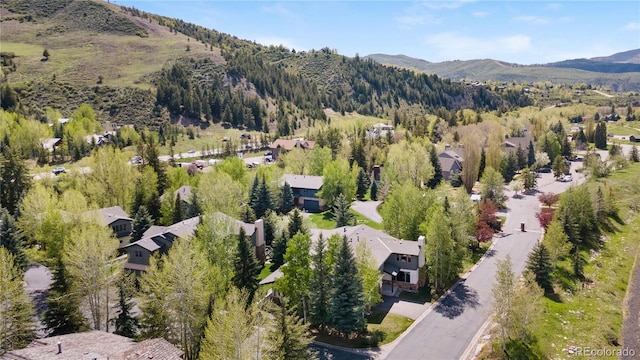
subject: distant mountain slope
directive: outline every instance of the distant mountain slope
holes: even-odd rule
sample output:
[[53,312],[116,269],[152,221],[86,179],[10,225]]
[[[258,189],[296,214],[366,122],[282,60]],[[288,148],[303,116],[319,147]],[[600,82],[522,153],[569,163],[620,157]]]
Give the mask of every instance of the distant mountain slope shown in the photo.
[[409,115],[439,112],[443,114],[465,108],[490,110],[530,103],[527,97],[499,95],[483,87],[472,87],[434,75],[418,74],[410,70],[385,67],[373,61],[338,55],[328,48],[298,53],[282,47],[266,47],[190,23],[96,0],[6,0],[0,3],[0,40],[2,44],[0,80],[4,86],[10,85],[18,96],[21,110],[39,118],[43,118],[47,107],[59,109],[66,116],[84,101],[92,104],[103,120],[154,126],[170,119],[203,125],[213,122],[224,122],[237,127],[259,130],[276,130],[283,136],[315,120],[326,120],[325,108],[340,112],[356,112],[387,118],[398,112]]
[[616,63],[631,63],[640,64],[640,49],[634,49],[636,50],[631,50],[614,54],[610,56],[602,57],[596,57],[590,59],[594,61]]
[[[640,67],[635,64],[627,64],[608,62],[596,62],[595,59],[587,60],[587,64],[600,64],[604,69],[633,70],[632,72],[597,72],[574,68],[579,65],[578,61],[561,66],[542,65],[528,66],[508,63],[490,59],[459,61],[451,61],[432,63],[419,59],[411,58],[403,55],[399,56],[374,54],[363,57],[387,65],[398,66],[412,68],[424,72],[455,80],[497,81],[516,82],[530,82],[549,81],[557,83],[585,83],[593,85],[607,87],[615,91],[640,91]],[[634,61],[636,49],[632,51],[618,54],[602,59]]]

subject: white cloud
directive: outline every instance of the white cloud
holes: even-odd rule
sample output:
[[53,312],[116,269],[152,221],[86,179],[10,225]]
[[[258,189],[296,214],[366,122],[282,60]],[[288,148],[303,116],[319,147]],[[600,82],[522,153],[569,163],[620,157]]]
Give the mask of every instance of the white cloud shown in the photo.
[[490,15],[490,13],[486,11],[477,11],[472,13],[472,15],[475,17],[485,17],[489,15]]
[[553,10],[559,10],[563,8],[564,6],[562,4],[558,3],[552,3],[548,5],[547,8]]
[[464,60],[484,58],[491,58],[501,60],[507,57],[524,53],[531,53],[533,49],[533,45],[529,36],[518,34],[516,35],[486,38],[462,36],[451,32],[448,32],[427,36],[425,41],[432,51],[434,51],[440,59],[447,60],[452,60],[457,59]]
[[428,1],[423,3],[425,7],[435,10],[444,9],[456,9],[461,7],[467,3],[475,2],[475,0],[449,0],[447,1]]
[[513,23],[514,22],[524,23],[541,24],[546,24],[550,23],[550,19],[542,17],[536,16],[519,16],[512,18]]
[[269,6],[264,6],[260,9],[264,12],[274,14],[283,18],[296,21],[299,20],[299,16],[287,8],[281,3],[276,3]]
[[625,27],[626,30],[630,30],[635,31],[640,30],[640,23],[636,22],[629,22]]

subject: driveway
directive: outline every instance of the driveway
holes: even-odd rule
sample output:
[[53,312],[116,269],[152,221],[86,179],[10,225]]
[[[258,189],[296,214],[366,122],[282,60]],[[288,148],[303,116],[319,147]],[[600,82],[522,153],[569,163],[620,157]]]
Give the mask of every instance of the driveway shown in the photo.
[[387,296],[383,296],[383,302],[371,308],[374,310],[403,316],[415,320],[419,318],[431,305],[429,302],[423,303],[415,301],[400,299],[402,298]]
[[373,221],[378,223],[382,223],[382,218],[377,210],[378,205],[380,205],[381,201],[354,201],[351,206],[352,209],[357,212]]

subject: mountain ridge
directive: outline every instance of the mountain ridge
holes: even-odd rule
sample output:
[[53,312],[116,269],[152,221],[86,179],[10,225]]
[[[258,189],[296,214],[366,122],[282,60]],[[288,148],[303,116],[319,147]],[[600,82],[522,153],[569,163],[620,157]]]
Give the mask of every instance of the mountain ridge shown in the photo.
[[573,59],[560,62],[536,65],[522,65],[491,59],[458,60],[439,62],[432,62],[403,55],[371,54],[363,57],[386,65],[412,68],[419,71],[457,80],[497,81],[516,82],[530,82],[549,81],[557,83],[586,83],[597,86],[607,87],[614,91],[640,91],[640,49],[635,49],[607,56],[588,59]]

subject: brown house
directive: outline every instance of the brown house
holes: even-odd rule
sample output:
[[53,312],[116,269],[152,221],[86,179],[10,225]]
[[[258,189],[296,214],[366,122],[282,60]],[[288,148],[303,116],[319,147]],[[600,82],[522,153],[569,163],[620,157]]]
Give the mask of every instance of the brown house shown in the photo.
[[296,139],[278,139],[273,142],[270,146],[271,151],[273,160],[277,160],[277,158],[281,151],[289,151],[294,148],[307,149],[313,149],[316,143],[313,141],[306,140],[302,138]]

